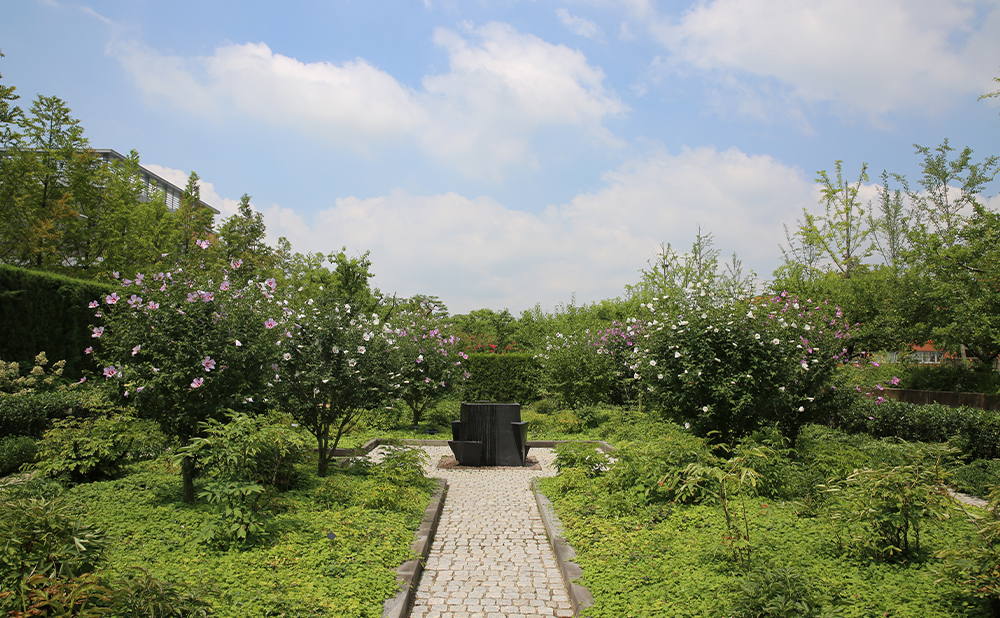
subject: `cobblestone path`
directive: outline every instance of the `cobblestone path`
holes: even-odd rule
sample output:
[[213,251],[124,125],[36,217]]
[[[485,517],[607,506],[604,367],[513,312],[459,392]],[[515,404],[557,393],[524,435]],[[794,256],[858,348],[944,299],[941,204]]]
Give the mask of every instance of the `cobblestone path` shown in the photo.
[[554,475],[554,453],[549,449],[532,449],[529,456],[538,460],[542,470],[500,468],[489,470],[448,470],[436,468],[442,456],[452,457],[449,447],[424,447],[430,457],[429,476],[448,479],[449,487],[440,522],[418,590],[411,618],[499,618],[529,616],[573,617],[573,611],[529,484],[533,477]]

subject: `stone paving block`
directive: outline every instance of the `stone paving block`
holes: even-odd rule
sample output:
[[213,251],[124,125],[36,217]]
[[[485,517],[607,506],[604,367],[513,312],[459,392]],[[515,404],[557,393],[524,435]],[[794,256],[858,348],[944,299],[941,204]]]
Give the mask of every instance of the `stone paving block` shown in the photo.
[[443,470],[435,467],[442,456],[452,456],[448,447],[423,447],[431,459],[428,475],[448,479],[449,489],[437,531],[417,592],[411,618],[507,618],[511,616],[572,616],[572,610],[529,485],[533,477],[554,475],[554,453],[549,449],[532,449],[531,455],[539,460],[542,469]]

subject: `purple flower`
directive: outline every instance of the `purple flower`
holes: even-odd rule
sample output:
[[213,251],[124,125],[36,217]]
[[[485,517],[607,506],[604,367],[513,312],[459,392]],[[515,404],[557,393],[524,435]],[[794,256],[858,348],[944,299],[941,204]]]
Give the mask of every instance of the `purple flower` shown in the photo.
[[92,338],[100,338],[104,331],[104,326],[100,326],[93,329]]
[[193,380],[190,385],[192,389],[201,387],[205,379],[198,377]]
[[134,347],[133,348],[131,354],[133,356],[137,355],[141,348],[141,344]]
[[82,384],[86,382],[87,378],[86,377],[82,377],[78,382],[78,384]]
[[276,325],[277,327],[277,322],[270,318],[269,319],[265,321],[264,325],[269,329],[273,329]]
[[113,366],[109,366],[104,368],[103,373],[104,377],[107,378],[113,377],[119,373],[118,369]]
[[204,250],[209,248],[210,244],[208,240],[198,240],[196,244],[202,249]]
[[208,372],[214,369],[217,363],[212,359],[210,357],[206,356],[204,360],[201,362],[206,372]]
[[240,259],[233,259],[235,260],[231,260],[231,264],[230,264],[232,269],[238,269],[242,264],[242,260]]
[[84,351],[84,353],[89,355],[90,354],[93,352],[93,348],[91,347],[87,347]]
[[99,305],[99,301],[95,300],[89,303],[88,308],[92,308],[90,309],[97,308]]
[[900,383],[900,379],[897,377],[893,377],[890,381],[893,385],[897,385]]
[[220,291],[224,291],[228,290],[230,286],[230,282],[227,280],[223,280],[223,281],[220,285]]
[[113,293],[105,297],[105,302],[110,305],[111,304],[115,304],[121,298],[115,293]]
[[198,300],[198,296],[197,294],[188,292],[190,293],[187,293],[187,302],[190,303],[196,302]]

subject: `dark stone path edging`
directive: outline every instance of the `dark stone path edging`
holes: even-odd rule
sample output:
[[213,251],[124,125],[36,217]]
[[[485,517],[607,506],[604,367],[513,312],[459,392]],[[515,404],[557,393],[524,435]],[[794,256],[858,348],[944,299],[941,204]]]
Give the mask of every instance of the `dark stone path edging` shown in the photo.
[[429,554],[432,542],[437,529],[447,494],[448,484],[444,479],[435,479],[438,486],[431,498],[415,536],[415,541],[410,545],[411,551],[419,557],[408,561],[398,567],[396,580],[400,588],[396,596],[384,601],[382,618],[405,618],[409,615],[423,570],[423,566]]
[[576,558],[576,552],[562,536],[562,525],[555,512],[552,503],[538,489],[535,483],[536,479],[532,479],[531,486],[548,538],[566,587],[568,596],[574,611],[574,616],[580,616],[582,611],[594,604],[594,600],[588,588],[573,582],[582,576],[583,572],[581,566],[572,561]]

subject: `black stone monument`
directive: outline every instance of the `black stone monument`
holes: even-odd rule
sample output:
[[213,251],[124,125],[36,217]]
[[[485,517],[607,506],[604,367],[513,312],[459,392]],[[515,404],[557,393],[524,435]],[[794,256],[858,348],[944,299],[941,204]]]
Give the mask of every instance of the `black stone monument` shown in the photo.
[[529,448],[527,444],[527,423],[521,421],[520,404],[512,403],[462,402],[460,412],[460,420],[452,422],[453,440],[448,442],[459,464],[465,466],[524,466]]

